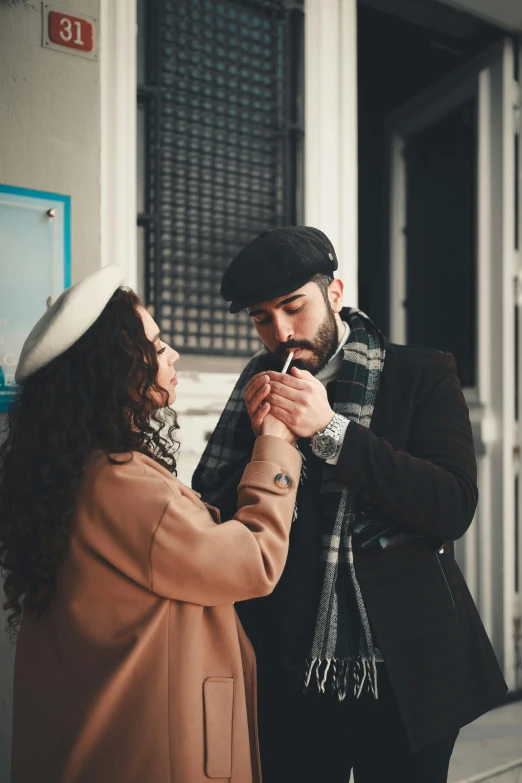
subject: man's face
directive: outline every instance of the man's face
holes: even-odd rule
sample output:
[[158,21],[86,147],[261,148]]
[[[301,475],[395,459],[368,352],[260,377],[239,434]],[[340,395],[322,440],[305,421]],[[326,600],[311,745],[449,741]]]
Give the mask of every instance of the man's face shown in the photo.
[[314,374],[322,368],[335,351],[339,341],[336,314],[340,312],[342,305],[342,282],[337,279],[330,284],[327,303],[317,283],[311,282],[290,294],[254,305],[249,308],[249,314],[263,343],[280,361],[283,366],[289,352],[294,351],[293,365]]

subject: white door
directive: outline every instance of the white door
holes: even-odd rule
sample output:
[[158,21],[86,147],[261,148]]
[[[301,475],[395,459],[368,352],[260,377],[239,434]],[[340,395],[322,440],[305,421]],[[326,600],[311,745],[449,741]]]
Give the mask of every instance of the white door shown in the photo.
[[515,44],[508,37],[394,113],[387,122],[390,188],[390,334],[393,342],[430,345],[455,352],[473,426],[479,473],[479,504],[472,528],[456,546],[457,556],[511,688],[522,687],[521,654],[519,632],[521,611],[520,590],[522,551],[520,528],[522,493],[518,491],[520,441],[518,427],[520,361],[516,359],[522,340],[522,322],[517,310],[522,298],[518,291],[518,178],[517,174],[518,118],[518,86],[515,80]]

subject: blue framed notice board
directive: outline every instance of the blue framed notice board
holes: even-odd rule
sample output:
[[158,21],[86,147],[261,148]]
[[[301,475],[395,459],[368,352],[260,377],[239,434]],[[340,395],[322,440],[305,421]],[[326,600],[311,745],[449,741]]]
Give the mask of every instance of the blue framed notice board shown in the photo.
[[7,411],[16,393],[14,375],[23,343],[36,322],[45,312],[47,298],[51,295],[56,299],[70,284],[70,197],[54,193],[0,185],[0,412]]

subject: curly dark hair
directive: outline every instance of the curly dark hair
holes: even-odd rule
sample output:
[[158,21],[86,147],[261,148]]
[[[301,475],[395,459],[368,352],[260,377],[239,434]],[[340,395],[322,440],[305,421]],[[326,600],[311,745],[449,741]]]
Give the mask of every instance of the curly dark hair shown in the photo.
[[[40,616],[48,605],[56,585],[56,575],[67,548],[77,489],[88,458],[95,449],[101,449],[112,462],[133,459],[129,452],[138,451],[152,457],[172,473],[176,474],[175,454],[179,445],[172,437],[177,425],[176,414],[168,407],[169,393],[157,384],[158,364],[156,349],[146,336],[138,308],[141,301],[131,290],[118,288],[95,323],[71,348],[28,378],[8,414],[5,439],[0,448],[0,569],[5,582],[3,608],[8,612],[6,628],[12,639],[16,639],[23,612],[28,611]],[[159,409],[159,400],[166,407]]]

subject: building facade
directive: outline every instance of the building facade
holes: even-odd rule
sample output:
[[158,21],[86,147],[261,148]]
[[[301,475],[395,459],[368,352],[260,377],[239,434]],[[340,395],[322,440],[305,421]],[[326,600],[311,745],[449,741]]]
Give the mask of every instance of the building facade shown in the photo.
[[[521,226],[519,85],[522,9],[508,0],[200,0],[61,0],[55,7],[93,19],[98,48],[95,60],[43,47],[44,2],[0,3],[0,185],[66,194],[71,197],[71,274],[73,283],[105,263],[120,263],[169,339],[181,354],[177,405],[181,427],[180,476],[187,482],[240,370],[260,344],[245,315],[230,316],[218,293],[221,274],[235,251],[263,228],[292,223],[315,225],[327,233],[336,247],[348,304],[361,306],[392,340],[453,351],[471,415],[478,459],[480,500],[474,525],[457,546],[457,555],[512,689],[522,688],[522,643],[520,638],[522,559],[520,468],[521,279],[519,246]],[[5,638],[0,639],[0,780],[8,766],[13,651]]]

